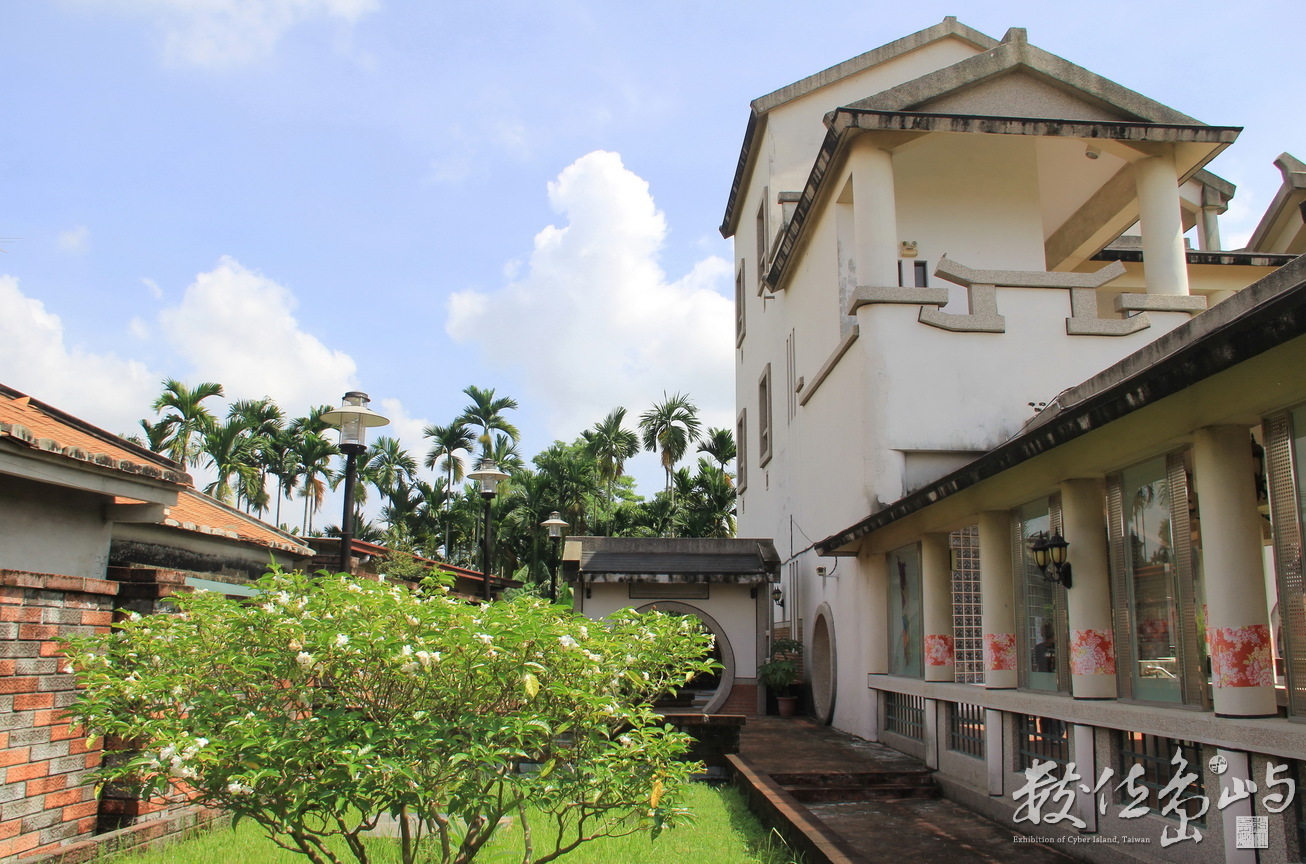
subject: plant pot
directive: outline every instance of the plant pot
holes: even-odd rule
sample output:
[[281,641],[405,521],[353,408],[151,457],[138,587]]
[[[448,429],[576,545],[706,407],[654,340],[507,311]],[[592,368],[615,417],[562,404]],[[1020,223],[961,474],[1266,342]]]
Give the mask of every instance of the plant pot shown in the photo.
[[776,696],[779,717],[794,717],[796,714],[797,696]]

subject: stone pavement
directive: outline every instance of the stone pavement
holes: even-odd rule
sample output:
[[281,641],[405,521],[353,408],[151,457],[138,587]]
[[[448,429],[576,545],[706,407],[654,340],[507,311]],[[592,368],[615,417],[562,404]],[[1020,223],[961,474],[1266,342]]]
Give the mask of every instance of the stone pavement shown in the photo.
[[1069,864],[1072,859],[1039,842],[1013,842],[1013,831],[940,797],[924,764],[882,745],[866,742],[805,718],[751,717],[742,731],[737,775],[756,808],[773,821],[787,821],[797,829],[786,832],[811,864],[869,864],[882,861],[897,864],[988,862],[1007,864]]

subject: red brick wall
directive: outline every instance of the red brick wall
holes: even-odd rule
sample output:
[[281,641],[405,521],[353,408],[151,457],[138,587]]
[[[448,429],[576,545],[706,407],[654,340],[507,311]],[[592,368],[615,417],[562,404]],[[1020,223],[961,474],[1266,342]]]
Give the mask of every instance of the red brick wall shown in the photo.
[[751,683],[741,683],[737,681],[733,685],[730,693],[725,702],[718,710],[717,714],[736,714],[751,717],[757,716],[758,685]]
[[100,764],[100,748],[89,748],[81,730],[68,724],[64,711],[75,701],[75,678],[66,672],[55,637],[106,631],[112,620],[116,582],[0,569],[0,768],[4,779],[0,789],[0,861],[42,854],[67,842],[88,837],[96,830],[98,805],[88,773]]

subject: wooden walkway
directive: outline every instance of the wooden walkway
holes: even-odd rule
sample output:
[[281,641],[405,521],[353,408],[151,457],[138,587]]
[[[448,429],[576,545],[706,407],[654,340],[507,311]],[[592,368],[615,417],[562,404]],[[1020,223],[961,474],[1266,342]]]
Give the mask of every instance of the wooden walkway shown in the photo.
[[810,864],[920,864],[974,862],[986,864],[1069,864],[1073,859],[1039,842],[1013,842],[1013,831],[941,797],[925,764],[882,745],[866,742],[803,718],[751,717],[742,730],[739,757],[732,757],[737,781],[759,813],[779,829]]

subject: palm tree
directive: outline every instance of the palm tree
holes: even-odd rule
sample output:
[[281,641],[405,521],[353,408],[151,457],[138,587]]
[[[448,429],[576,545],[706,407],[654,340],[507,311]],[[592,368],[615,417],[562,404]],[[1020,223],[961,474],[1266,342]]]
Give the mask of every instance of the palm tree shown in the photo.
[[523,467],[524,463],[515,440],[506,434],[495,434],[492,446],[486,455],[493,460],[500,469],[510,473]]
[[326,438],[316,433],[310,432],[298,439],[296,448],[304,484],[300,494],[305,500],[305,514],[303,524],[304,536],[309,535],[312,530],[311,515],[320,508],[325,494],[326,484],[333,476],[334,472],[329,467],[331,458],[339,453],[338,448]]
[[414,482],[418,466],[413,457],[403,449],[399,440],[388,436],[380,436],[370,446],[363,458],[359,470],[359,476],[364,482],[369,483],[383,496],[389,498],[401,484],[410,485]]
[[298,451],[299,436],[290,428],[284,428],[273,435],[267,445],[265,452],[268,472],[277,478],[277,502],[274,520],[277,525],[281,525],[280,515],[282,501],[289,498],[297,486],[302,473]]
[[266,492],[267,478],[272,469],[275,457],[274,446],[275,437],[283,428],[284,414],[274,401],[267,397],[257,400],[238,400],[229,405],[228,419],[240,418],[252,439],[250,443],[253,461],[257,468],[257,478],[249,478],[238,492],[238,497],[243,497],[250,508],[256,510],[261,517],[267,506],[269,497]]
[[625,461],[639,453],[640,443],[636,433],[622,427],[627,410],[623,407],[617,407],[593,428],[582,433],[587,453],[596,460],[599,473],[606,484],[608,504],[611,508],[613,497],[613,483],[623,475]]
[[[445,426],[429,425],[424,428],[422,436],[433,440],[425,462],[427,468],[444,470],[446,479],[446,490],[451,492],[455,484],[464,478],[465,467],[459,454],[464,451],[470,453],[475,444],[475,439],[471,431],[461,419],[457,419]],[[447,557],[451,548],[451,521],[449,517],[449,508],[453,500],[450,496],[445,498],[445,547]]]
[[128,440],[146,447],[153,452],[162,454],[167,452],[167,445],[172,425],[168,417],[156,423],[151,423],[146,419],[141,419],[139,423],[146,436],[143,440],[137,435],[123,436]]
[[672,492],[672,475],[675,464],[682,459],[690,443],[698,439],[700,423],[697,408],[686,395],[678,393],[668,397],[664,391],[663,401],[655,404],[641,416],[639,424],[643,434],[643,443],[646,450],[660,452],[662,466],[666,475],[666,491]]
[[482,433],[477,440],[482,444],[482,458],[489,457],[494,443],[491,437],[491,430],[501,431],[515,443],[520,436],[516,427],[504,418],[502,411],[518,409],[518,403],[510,397],[496,398],[494,388],[484,389],[469,384],[462,392],[472,400],[458,419],[462,422],[481,427]]
[[215,423],[214,417],[202,404],[205,399],[224,396],[222,385],[214,382],[202,382],[193,389],[176,379],[168,378],[163,381],[163,391],[152,405],[153,410],[163,415],[162,422],[168,424],[171,434],[166,445],[167,455],[175,461],[183,464],[196,465],[201,451],[194,443],[196,436],[201,435]]
[[[208,457],[207,467],[213,468],[217,479],[204,488],[205,492],[225,503],[231,503],[232,491],[244,487],[250,478],[258,478],[258,469],[253,460],[252,439],[246,435],[246,428],[242,420],[237,417],[220,424],[215,424],[203,432],[201,453]],[[233,475],[237,478],[235,485],[231,483]]]
[[700,442],[698,448],[698,452],[706,453],[715,462],[722,471],[728,471],[731,462],[736,458],[737,452],[733,432],[724,428],[710,428]]

